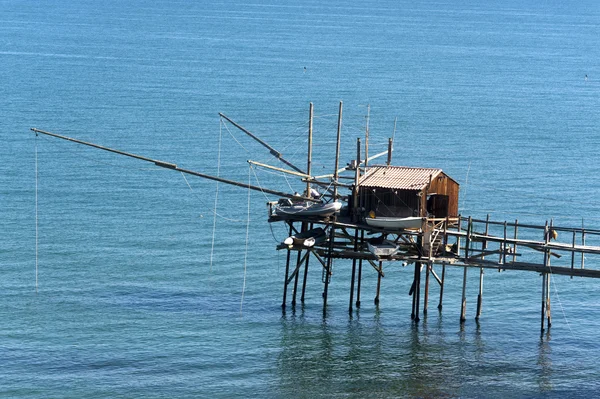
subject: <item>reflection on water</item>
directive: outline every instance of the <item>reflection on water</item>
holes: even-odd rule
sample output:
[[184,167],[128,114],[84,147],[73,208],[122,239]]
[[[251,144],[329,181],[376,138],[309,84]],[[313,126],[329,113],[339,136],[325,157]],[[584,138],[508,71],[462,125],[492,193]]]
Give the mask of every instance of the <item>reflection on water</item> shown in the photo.
[[427,323],[413,325],[403,330],[383,324],[378,309],[368,315],[357,313],[354,318],[317,320],[309,318],[303,313],[281,319],[281,351],[277,360],[278,385],[282,396],[296,396],[300,393],[310,393],[314,395],[347,395],[353,397],[453,397],[458,395],[460,386],[455,382],[460,380],[453,361],[447,361],[447,356],[453,356],[447,349],[450,345],[446,342],[439,323],[434,323],[431,328]]

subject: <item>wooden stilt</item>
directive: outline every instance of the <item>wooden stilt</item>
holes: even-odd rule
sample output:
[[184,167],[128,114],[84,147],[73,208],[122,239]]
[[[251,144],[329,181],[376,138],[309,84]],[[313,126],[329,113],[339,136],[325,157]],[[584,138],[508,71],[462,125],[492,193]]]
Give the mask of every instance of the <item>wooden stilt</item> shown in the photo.
[[[354,290],[356,271],[356,267],[357,259],[353,257],[352,262],[352,268],[351,279],[350,292],[349,307],[349,311],[351,314],[353,308],[354,294]],[[355,230],[354,241],[354,251],[356,252],[358,249],[358,244],[359,230],[357,229]]]
[[380,293],[381,281],[382,273],[381,275],[382,267],[382,261],[379,261],[379,270],[377,284],[376,295],[374,301],[375,305],[379,305],[379,299]]
[[442,266],[442,272],[440,288],[440,297],[438,306],[438,310],[441,312],[443,305],[442,303],[443,301],[444,288],[445,278],[446,265],[444,263]]
[[[282,309],[285,311],[287,299],[287,290],[289,271],[290,260],[291,254],[291,252],[288,248],[287,252],[286,263],[286,267],[284,283],[283,297],[282,304]],[[293,227],[293,223],[289,222],[289,233],[290,237],[292,235]]]
[[[484,269],[480,268],[479,284],[479,288],[477,302],[477,306],[475,319],[478,320],[480,319],[482,307],[483,285],[483,281]],[[486,237],[489,233],[489,214],[487,214],[486,218],[485,233]],[[484,254],[487,249],[487,240],[484,240],[482,244],[482,250]],[[484,260],[486,256],[482,256],[481,259]]]
[[334,246],[335,232],[335,228],[333,224],[331,224],[330,231],[329,244],[329,248],[326,266],[324,283],[323,300],[323,311],[325,314],[327,304],[328,290],[331,272],[331,267],[333,259],[332,256]]
[[[301,298],[301,302],[304,303],[305,299],[305,295],[307,280],[308,270],[309,264],[310,252],[306,257],[305,264],[303,280],[302,291]],[[312,229],[314,225],[312,223],[309,224],[309,229]]]
[[551,306],[550,302],[551,302],[550,292],[551,274],[546,275],[546,307],[547,321],[547,325],[548,329],[550,328],[552,324],[551,311]]
[[475,320],[479,320],[480,316],[481,316],[482,304],[483,287],[483,283],[484,269],[480,267],[479,286],[479,291],[477,301],[477,307]]
[[[357,287],[356,298],[356,307],[359,308],[360,306],[361,283],[362,277],[362,268],[363,260],[359,258],[358,265]],[[359,245],[361,251],[363,250],[364,240],[364,230],[361,230],[361,239]]]
[[417,315],[416,306],[416,297],[417,275],[417,271],[419,267],[419,263],[416,262],[415,265],[414,271],[413,282],[410,290],[409,291],[409,295],[413,296],[412,297],[412,302],[411,319],[415,319]]
[[466,321],[466,290],[467,272],[467,268],[465,265],[464,269],[463,280],[462,294],[461,307],[461,311],[460,322],[463,323]]
[[542,273],[542,292],[541,313],[541,333],[543,333],[545,329],[545,320],[546,300],[546,289],[547,285],[546,280],[546,273]]
[[430,276],[431,264],[429,261],[426,265],[426,269],[425,290],[424,294],[423,311],[423,315],[426,316],[428,308],[428,304],[429,288]]
[[415,314],[414,321],[419,323],[420,319],[419,315],[420,311],[420,287],[421,273],[422,263],[418,262],[415,264],[416,280],[415,278],[416,283],[415,290],[414,296],[415,294]]
[[[296,303],[297,292],[299,276],[300,272],[296,272],[294,279],[294,283],[292,301],[292,306],[295,307]],[[296,268],[299,271],[301,260],[302,251],[300,250],[299,249],[297,256]]]

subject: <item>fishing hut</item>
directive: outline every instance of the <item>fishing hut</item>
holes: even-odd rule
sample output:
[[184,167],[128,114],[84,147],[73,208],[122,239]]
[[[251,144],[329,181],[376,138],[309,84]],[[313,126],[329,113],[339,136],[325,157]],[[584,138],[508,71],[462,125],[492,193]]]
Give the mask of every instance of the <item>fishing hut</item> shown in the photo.
[[[476,320],[481,316],[484,269],[537,272],[542,276],[541,330],[551,326],[549,276],[553,274],[594,278],[600,278],[600,269],[586,267],[586,260],[600,254],[600,230],[555,226],[552,221],[543,225],[530,225],[513,222],[475,219],[458,215],[459,183],[440,169],[392,165],[393,140],[389,138],[387,151],[368,156],[368,118],[364,148],[359,137],[356,143],[356,157],[343,167],[339,166],[342,116],[342,105],[340,101],[334,171],[330,174],[315,177],[312,172],[312,136],[313,104],[309,110],[308,147],[306,169],[295,165],[273,147],[223,114],[220,119],[231,124],[265,147],[276,160],[285,164],[283,168],[248,160],[251,164],[299,177],[305,186],[303,194],[282,192],[182,168],[176,164],[118,150],[37,129],[31,131],[152,163],[157,166],[187,174],[273,195],[280,199],[268,203],[268,223],[285,223],[288,235],[275,249],[287,252],[282,303],[285,312],[291,294],[291,305],[295,306],[299,292],[304,303],[309,265],[314,261],[321,272],[323,288],[323,309],[326,310],[329,287],[333,274],[332,263],[334,259],[344,259],[352,266],[349,293],[349,312],[360,306],[363,265],[377,273],[377,286],[374,301],[378,305],[384,271],[383,265],[414,266],[411,288],[412,304],[411,318],[416,322],[427,313],[431,281],[439,287],[438,309],[442,311],[446,267],[463,268],[463,278],[460,322],[466,321],[466,286],[468,269],[479,271],[479,290],[477,300]],[[373,165],[372,160],[387,155],[386,163]]]

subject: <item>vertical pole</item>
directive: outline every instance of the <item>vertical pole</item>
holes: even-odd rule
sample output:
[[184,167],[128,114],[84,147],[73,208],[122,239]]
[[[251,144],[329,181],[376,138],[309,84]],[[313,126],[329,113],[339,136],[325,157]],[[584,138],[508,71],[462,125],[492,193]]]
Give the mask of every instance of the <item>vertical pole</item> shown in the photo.
[[337,199],[338,187],[337,189],[338,177],[339,162],[340,148],[341,137],[342,117],[343,103],[344,102],[340,101],[338,119],[337,132],[336,155],[335,159],[334,182],[334,187],[333,200],[336,201]]
[[[571,255],[571,268],[572,272],[574,270],[575,256],[576,238],[576,232],[574,229],[573,233],[572,242],[572,247],[573,249]],[[571,278],[572,280],[573,276],[571,273]]]
[[[356,307],[359,308],[360,306],[361,283],[362,277],[362,266],[363,262],[362,257],[359,261],[358,271],[357,282],[356,303]],[[364,230],[361,230],[361,237],[359,247],[362,253],[363,250],[364,242]]]
[[[584,269],[585,267],[585,256],[584,252],[581,252],[581,269]],[[586,244],[586,239],[585,230],[582,229],[582,246],[585,246]]]
[[[356,161],[355,180],[353,190],[353,204],[352,215],[352,219],[355,223],[359,221],[359,216],[360,206],[358,203],[359,182],[360,178],[361,147],[361,143],[360,138],[357,138],[357,148]],[[355,262],[352,263],[355,264]]]
[[[307,279],[308,268],[309,264],[310,252],[309,250],[309,254],[306,256],[304,273],[303,280],[302,291],[301,298],[301,302],[304,303],[305,298],[305,294]],[[314,227],[313,223],[310,223],[308,228],[311,229]]]
[[547,321],[547,325],[548,329],[550,328],[552,323],[551,312],[550,301],[551,303],[550,292],[550,286],[551,278],[552,274],[547,274],[546,278],[547,282],[546,289],[546,305]]
[[545,332],[544,331],[545,317],[545,312],[546,292],[546,285],[547,287],[546,280],[546,272],[542,273],[542,292],[541,313],[541,333]]
[[[308,142],[308,147],[307,170],[307,175],[311,176],[312,160],[312,151],[313,129],[313,104],[311,101],[309,108],[309,119]],[[311,197],[310,191],[311,187],[310,179],[307,179],[307,183],[306,196]]]
[[382,268],[382,261],[379,261],[378,277],[377,284],[376,295],[374,300],[374,304],[378,306],[379,304],[379,300],[381,283],[381,279],[382,275],[381,276]]
[[518,219],[515,220],[514,233],[514,237],[515,241],[514,246],[513,257],[512,262],[514,263],[516,262],[517,246],[517,245],[516,241],[518,237]]
[[[460,254],[461,250],[460,245],[460,237],[458,234],[456,239],[457,251],[457,257],[460,258]],[[461,231],[461,223],[462,219],[461,215],[458,215],[458,220],[457,231],[460,235]]]
[[465,266],[464,269],[463,279],[462,294],[461,307],[461,311],[460,322],[463,323],[466,321],[466,290],[467,270],[467,266]]
[[389,138],[388,141],[388,147],[387,162],[387,166],[391,166],[392,156],[393,143],[392,138]]
[[[477,306],[475,319],[478,321],[481,315],[482,307],[483,283],[484,268],[480,268],[479,283],[479,288],[477,302]],[[489,214],[487,214],[486,218],[485,233],[486,238],[489,233]],[[482,250],[485,251],[487,250],[487,240],[484,240],[482,244]],[[482,256],[482,262],[485,258],[485,255]]]
[[415,262],[416,279],[415,296],[415,314],[414,321],[419,323],[420,319],[419,315],[420,311],[420,288],[421,272],[422,264],[421,262],[417,262],[416,264]]
[[329,248],[326,266],[325,275],[324,289],[323,296],[323,311],[325,315],[326,310],[328,293],[328,289],[330,277],[332,260],[332,256],[334,244],[335,233],[335,229],[334,225],[335,221],[335,216],[333,216],[334,220],[330,228]]
[[[460,322],[463,323],[466,321],[466,292],[467,270],[467,266],[464,266],[463,283],[462,291],[461,310]],[[470,238],[472,231],[472,220],[469,216],[467,230],[467,235],[465,247],[465,263],[469,262],[468,261],[468,256],[469,250]]]
[[473,217],[469,216],[468,221],[467,231],[465,247],[465,262],[468,262],[470,247],[472,231],[472,218]]
[[445,275],[446,265],[444,262],[442,265],[442,272],[440,290],[440,297],[438,306],[438,310],[441,312],[443,305],[442,306],[444,289]]
[[369,129],[370,109],[370,103],[367,107],[366,127],[365,136],[365,166],[364,164],[365,169],[365,171],[368,165],[369,145]]
[[503,243],[502,260],[502,264],[506,264],[506,254],[508,250],[507,241],[507,223],[508,222],[504,221],[504,228]]
[[[286,268],[284,282],[283,298],[282,303],[282,308],[285,312],[287,297],[287,282],[289,274],[289,268],[291,253],[290,249],[288,249],[287,252],[286,264]],[[292,228],[293,224],[291,221],[289,224],[290,228],[289,229],[289,236],[291,236],[293,231]]]
[[482,306],[483,285],[484,268],[480,268],[479,283],[479,291],[477,301],[477,307],[475,320],[479,320],[480,316],[481,316]]
[[301,260],[302,250],[299,250],[298,253],[297,257],[296,268],[293,270],[297,270],[294,280],[293,296],[292,301],[292,306],[295,307],[296,303],[297,292],[299,276],[300,264]]
[[[352,312],[353,304],[354,289],[356,272],[356,261],[357,261],[356,257],[353,257],[352,262],[352,269],[351,280],[350,293],[349,306],[349,310],[350,314]],[[358,250],[358,242],[359,232],[358,228],[355,229],[354,242],[354,252],[356,253]]]
[[430,278],[431,262],[432,261],[428,261],[426,265],[426,269],[425,290],[424,294],[423,311],[423,315],[426,316],[428,308],[429,287]]

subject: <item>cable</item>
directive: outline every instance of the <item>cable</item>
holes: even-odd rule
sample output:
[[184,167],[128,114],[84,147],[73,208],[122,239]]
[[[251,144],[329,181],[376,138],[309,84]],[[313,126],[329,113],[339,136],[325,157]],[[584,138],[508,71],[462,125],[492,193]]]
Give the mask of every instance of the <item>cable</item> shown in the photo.
[[36,295],[38,292],[38,245],[39,239],[38,228],[39,224],[38,219],[38,146],[37,139],[38,135],[36,132],[35,145],[35,289]]

